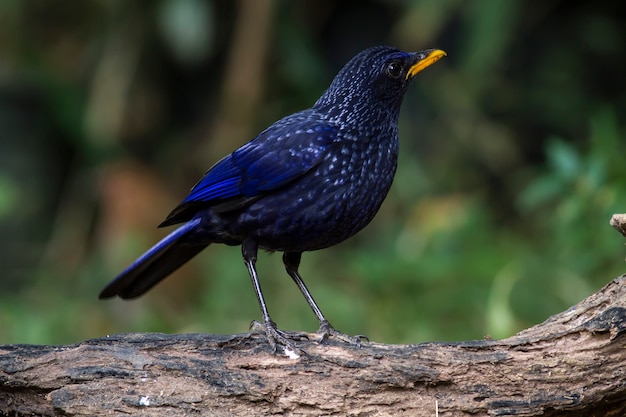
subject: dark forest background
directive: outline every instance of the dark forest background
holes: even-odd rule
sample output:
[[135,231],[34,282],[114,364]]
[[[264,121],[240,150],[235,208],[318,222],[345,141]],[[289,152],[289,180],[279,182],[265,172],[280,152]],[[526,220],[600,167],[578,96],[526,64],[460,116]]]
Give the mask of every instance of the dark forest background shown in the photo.
[[[374,222],[356,237],[336,247],[304,255],[301,272],[331,322],[343,332],[368,335],[373,341],[392,343],[506,337],[572,305],[625,271],[623,239],[607,225],[611,214],[626,211],[626,2],[548,0],[534,3],[520,0],[241,1],[177,0],[140,1],[9,0],[0,3],[0,343],[65,343],[112,333],[142,331],[233,333],[246,331],[251,320],[261,316],[238,248],[213,246],[144,297],[133,302],[96,300],[101,287],[168,231],[155,228],[208,167],[280,117],[312,105],[347,59],[366,47],[385,43],[407,50],[442,48],[449,56],[419,75],[407,95],[400,118],[401,156],[394,187]],[[283,269],[279,255],[260,254],[259,270],[271,313],[281,328],[313,331],[318,327],[314,316]]]

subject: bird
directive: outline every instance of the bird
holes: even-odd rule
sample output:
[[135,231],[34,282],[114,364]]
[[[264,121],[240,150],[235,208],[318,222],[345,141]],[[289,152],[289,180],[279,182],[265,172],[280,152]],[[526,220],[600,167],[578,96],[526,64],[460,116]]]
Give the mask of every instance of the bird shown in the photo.
[[294,342],[308,338],[302,333],[279,330],[270,315],[261,287],[256,267],[258,249],[281,253],[285,269],[297,286],[318,320],[320,341],[331,338],[358,345],[366,336],[350,336],[335,329],[323,314],[300,275],[299,269],[302,253],[328,248],[348,239],[366,226],[374,217],[390,189],[396,171],[399,148],[398,121],[402,101],[409,85],[416,75],[446,55],[443,50],[435,49],[407,52],[388,46],[375,46],[358,53],[339,71],[328,88],[311,107],[280,119],[242,146],[213,165],[158,227],[181,225],[138,258],[101,291],[99,299],[113,298],[132,299],[142,295],[212,243],[241,247],[243,261],[248,271],[260,307],[263,323],[252,322],[265,333],[266,339],[274,353],[296,351]]

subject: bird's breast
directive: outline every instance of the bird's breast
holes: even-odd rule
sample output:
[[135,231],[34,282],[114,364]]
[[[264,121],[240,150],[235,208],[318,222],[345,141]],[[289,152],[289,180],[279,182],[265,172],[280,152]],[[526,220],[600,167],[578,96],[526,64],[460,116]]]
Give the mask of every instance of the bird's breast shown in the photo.
[[246,233],[255,234],[261,247],[269,250],[284,251],[304,251],[320,249],[334,245],[352,236],[368,224],[375,215],[391,187],[397,164],[397,136],[381,144],[377,141],[362,142],[356,141],[349,141],[331,149],[320,164],[314,169],[293,183],[256,201],[242,212],[238,223],[246,229]]

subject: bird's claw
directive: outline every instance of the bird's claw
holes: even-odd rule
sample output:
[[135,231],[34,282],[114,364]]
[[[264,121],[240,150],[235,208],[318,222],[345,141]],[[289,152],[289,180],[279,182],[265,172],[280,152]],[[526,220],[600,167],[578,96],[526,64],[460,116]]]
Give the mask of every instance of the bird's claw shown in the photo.
[[359,348],[361,347],[361,342],[369,342],[369,340],[366,336],[362,335],[358,335],[352,336],[339,331],[334,328],[329,322],[325,321],[320,324],[320,327],[317,333],[321,335],[319,343],[322,343],[330,338],[336,339],[346,343],[354,345]]
[[274,353],[279,352],[279,347],[287,357],[298,358],[303,351],[300,349],[295,347],[292,341],[310,340],[306,333],[285,331],[277,329],[276,324],[272,321],[265,323],[261,323],[255,320],[253,320],[250,325],[250,331],[258,333],[264,333],[271,348]]
[[[288,357],[297,358],[304,352],[302,349],[296,348],[292,341],[310,340],[308,334],[300,332],[294,332],[281,330],[277,329],[276,324],[272,321],[263,323],[253,320],[250,325],[250,331],[257,333],[264,333],[274,353],[281,351]],[[320,324],[318,332],[320,336],[318,343],[323,343],[330,338],[332,338],[350,344],[360,348],[362,342],[369,342],[369,339],[363,335],[358,335],[352,336],[336,330],[329,322],[325,321]]]

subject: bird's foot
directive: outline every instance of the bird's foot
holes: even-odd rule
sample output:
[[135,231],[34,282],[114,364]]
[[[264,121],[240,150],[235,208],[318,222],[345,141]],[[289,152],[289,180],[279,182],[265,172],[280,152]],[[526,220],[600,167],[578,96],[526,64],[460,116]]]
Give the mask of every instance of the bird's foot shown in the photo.
[[351,336],[334,329],[328,321],[320,322],[320,327],[317,333],[321,335],[319,343],[322,343],[326,340],[330,338],[336,339],[346,343],[354,345],[360,348],[361,346],[361,342],[369,342],[369,339],[363,335],[359,335]]
[[298,332],[285,331],[277,329],[276,324],[272,321],[261,323],[255,320],[253,320],[250,325],[250,329],[252,332],[265,333],[267,340],[271,347],[273,352],[276,353],[280,350],[287,356],[291,358],[298,358],[303,351],[295,346],[291,341],[296,341],[309,340],[307,334]]

